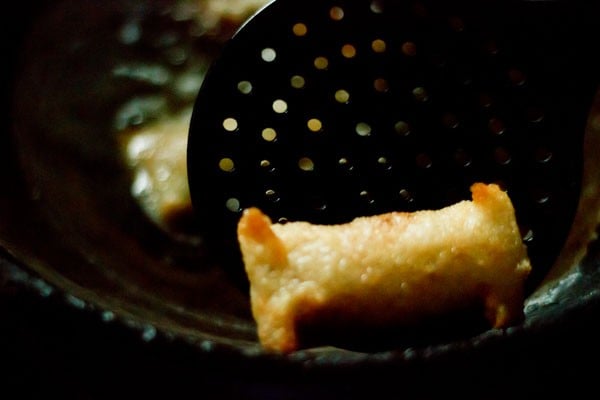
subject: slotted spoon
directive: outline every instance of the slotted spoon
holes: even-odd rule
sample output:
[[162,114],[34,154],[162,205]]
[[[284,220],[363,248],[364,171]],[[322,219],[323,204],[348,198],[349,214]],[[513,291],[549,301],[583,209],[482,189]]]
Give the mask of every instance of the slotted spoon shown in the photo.
[[499,183],[511,196],[534,269],[529,284],[532,289],[548,271],[563,246],[577,210],[582,184],[584,131],[597,85],[597,71],[592,55],[594,6],[581,2],[551,1],[305,0],[277,0],[261,11],[235,35],[207,76],[196,102],[190,129],[188,152],[189,181],[194,206],[212,246],[222,255],[239,260],[235,232],[242,209],[257,205],[275,221],[306,220],[315,223],[341,223],[358,216],[398,210],[436,209],[469,197],[469,186],[476,181]]

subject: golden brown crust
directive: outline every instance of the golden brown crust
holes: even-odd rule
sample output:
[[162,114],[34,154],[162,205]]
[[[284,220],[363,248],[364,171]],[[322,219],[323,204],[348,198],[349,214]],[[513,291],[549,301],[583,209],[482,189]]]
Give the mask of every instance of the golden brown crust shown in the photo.
[[438,211],[421,211],[413,213],[395,212],[377,216],[358,218],[347,224],[323,226],[300,222],[273,225],[269,218],[256,209],[245,210],[238,227],[238,236],[251,288],[252,311],[257,323],[259,338],[265,349],[287,352],[299,349],[298,323],[319,320],[319,316],[334,315],[337,320],[363,327],[392,325],[413,325],[431,317],[480,303],[491,326],[499,328],[507,326],[522,318],[523,284],[531,268],[508,195],[495,185],[476,184],[472,186],[473,201],[464,201]]

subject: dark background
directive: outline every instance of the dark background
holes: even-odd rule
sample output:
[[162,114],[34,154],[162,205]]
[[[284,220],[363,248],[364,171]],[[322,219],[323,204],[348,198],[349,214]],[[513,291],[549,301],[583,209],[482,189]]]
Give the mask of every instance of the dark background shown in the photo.
[[447,397],[483,399],[555,397],[560,392],[575,398],[585,395],[594,398],[597,392],[599,341],[600,330],[597,323],[600,300],[595,296],[574,308],[552,328],[535,328],[475,349],[456,349],[448,354],[419,360],[407,364],[391,359],[389,363],[371,363],[322,368],[316,363],[287,363],[276,357],[272,360],[240,357],[234,354],[204,351],[189,343],[160,335],[146,341],[141,330],[115,321],[103,322],[102,311],[89,306],[81,307],[67,294],[50,287],[18,265],[8,254],[0,252],[0,398],[36,398],[47,396],[65,399],[150,398],[316,399],[407,398],[429,399]]

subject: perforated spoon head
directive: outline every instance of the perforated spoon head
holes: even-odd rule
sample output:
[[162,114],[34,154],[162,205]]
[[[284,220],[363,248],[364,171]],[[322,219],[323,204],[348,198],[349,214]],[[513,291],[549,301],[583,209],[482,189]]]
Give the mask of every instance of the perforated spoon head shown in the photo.
[[585,15],[559,1],[493,1],[278,0],[263,9],[236,34],[208,74],[196,102],[189,134],[188,171],[193,204],[211,244],[240,268],[235,228],[244,207],[258,206],[275,221],[302,220],[325,224],[346,222],[355,217],[399,210],[437,209],[469,197],[469,186],[476,181],[499,183],[511,196],[534,269],[528,286],[532,289],[549,270],[564,242],[575,215],[580,194],[583,160],[582,143],[587,117],[596,87],[588,57],[590,41]]

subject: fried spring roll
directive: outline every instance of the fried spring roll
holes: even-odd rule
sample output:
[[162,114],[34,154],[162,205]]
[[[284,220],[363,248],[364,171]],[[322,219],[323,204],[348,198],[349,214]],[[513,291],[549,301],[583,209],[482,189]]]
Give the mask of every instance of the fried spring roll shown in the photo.
[[244,211],[238,226],[238,237],[246,271],[249,279],[252,311],[257,324],[259,340],[265,349],[285,353],[297,350],[301,345],[298,330],[300,325],[333,317],[338,321],[362,327],[412,326],[430,318],[477,304],[481,304],[491,327],[499,328],[506,327],[522,319],[524,282],[532,268],[518,227],[513,206],[507,194],[496,185],[477,183],[471,187],[473,201],[463,201],[439,210],[428,210],[411,213],[395,212],[369,217],[360,217],[347,224],[333,225],[316,225],[305,222],[275,224],[257,208],[249,208]]

